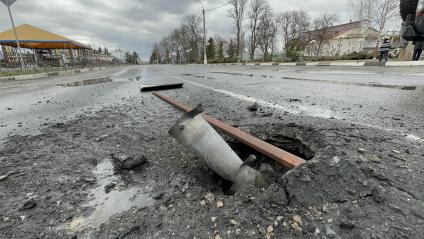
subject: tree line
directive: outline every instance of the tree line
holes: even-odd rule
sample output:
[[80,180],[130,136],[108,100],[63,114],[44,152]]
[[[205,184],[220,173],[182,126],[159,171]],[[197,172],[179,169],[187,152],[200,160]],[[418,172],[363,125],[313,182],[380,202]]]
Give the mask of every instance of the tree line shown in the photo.
[[[210,62],[233,62],[245,60],[256,60],[271,61],[279,49],[283,49],[283,55],[290,58],[295,57],[298,52],[304,51],[307,45],[313,42],[318,46],[315,53],[318,56],[323,45],[332,33],[331,28],[339,19],[338,14],[324,13],[313,19],[306,9],[275,12],[271,7],[268,0],[228,0],[229,5],[228,16],[233,26],[233,38],[225,39],[217,35],[208,38],[206,53]],[[167,36],[153,46],[150,61],[154,63],[192,63],[201,62],[203,58],[203,40],[201,18],[195,15],[185,16],[179,27],[175,29]],[[383,33],[388,23],[397,16],[398,0],[351,0],[348,7],[352,13],[352,20],[368,20],[369,26],[378,30],[379,34]]]

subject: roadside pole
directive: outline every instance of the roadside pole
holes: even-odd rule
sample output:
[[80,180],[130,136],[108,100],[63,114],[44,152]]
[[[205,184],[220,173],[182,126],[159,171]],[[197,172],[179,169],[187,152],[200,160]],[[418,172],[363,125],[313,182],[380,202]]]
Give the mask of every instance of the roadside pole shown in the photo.
[[17,57],[19,58],[21,66],[21,68],[23,68],[25,67],[22,55],[20,44],[18,36],[15,25],[10,7],[13,3],[17,1],[18,0],[0,0],[7,6],[9,14],[9,15],[12,25],[14,32],[15,37],[18,50]]
[[203,20],[203,40],[204,56],[204,65],[206,65],[208,64],[207,60],[207,56],[206,49],[207,49],[206,44],[206,10],[205,10],[203,2],[200,0],[194,0],[201,4],[202,8]]
[[206,65],[208,64],[207,59],[207,54],[206,49],[207,51],[206,42],[206,25],[205,12],[205,8],[204,10],[203,5],[202,3],[203,13],[203,25],[204,35],[203,39],[204,43],[204,64]]

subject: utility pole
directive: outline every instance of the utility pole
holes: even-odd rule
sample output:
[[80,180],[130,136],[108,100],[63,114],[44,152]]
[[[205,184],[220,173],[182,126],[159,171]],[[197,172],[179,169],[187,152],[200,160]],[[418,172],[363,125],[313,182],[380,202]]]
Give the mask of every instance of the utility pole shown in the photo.
[[206,25],[205,10],[202,4],[203,12],[203,22],[204,38],[203,36],[204,44],[204,65],[207,65],[208,64],[207,59],[207,54],[206,49],[207,51],[206,42]]
[[203,21],[203,37],[204,53],[204,65],[206,65],[208,64],[207,60],[206,43],[206,11],[204,7],[203,2],[199,1],[201,0],[195,0],[198,2],[202,5]]
[[8,9],[9,15],[12,25],[14,32],[15,37],[18,50],[18,56],[20,60],[21,66],[21,68],[24,68],[24,63],[21,51],[20,43],[18,37],[18,36],[14,22],[12,14],[10,7],[13,3],[17,1],[18,0],[1,0],[1,2],[2,2],[6,5]]

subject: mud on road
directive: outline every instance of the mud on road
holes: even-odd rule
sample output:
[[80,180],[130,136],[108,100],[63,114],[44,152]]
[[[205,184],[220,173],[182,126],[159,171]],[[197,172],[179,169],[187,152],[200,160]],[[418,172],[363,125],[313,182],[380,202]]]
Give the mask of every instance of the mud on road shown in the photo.
[[[148,93],[135,98],[127,98],[122,106],[108,107],[91,116],[82,116],[72,121],[56,124],[44,129],[40,135],[10,137],[0,150],[0,235],[4,238],[258,238],[422,238],[424,217],[423,157],[424,151],[421,142],[407,140],[404,136],[342,121],[298,116],[263,108],[250,112],[248,104],[222,95],[193,87],[164,93],[192,105],[203,103],[205,109],[213,116],[242,129],[260,138],[308,159],[305,165],[290,171],[259,155],[261,162],[271,166],[268,172],[270,184],[267,188],[246,190],[235,195],[227,195],[224,191],[226,183],[200,163],[190,151],[177,144],[166,132],[182,114]],[[114,170],[111,155],[118,153],[133,157],[146,156],[147,162],[129,170]],[[226,138],[243,159],[255,152],[230,139]]]

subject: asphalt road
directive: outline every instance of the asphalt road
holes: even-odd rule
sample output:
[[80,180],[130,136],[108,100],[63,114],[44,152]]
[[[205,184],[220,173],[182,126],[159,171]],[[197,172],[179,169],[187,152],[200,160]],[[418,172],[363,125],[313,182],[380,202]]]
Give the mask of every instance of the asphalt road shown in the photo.
[[[171,65],[161,66],[151,66],[121,67],[70,76],[61,76],[38,80],[4,83],[0,84],[0,136],[38,132],[40,128],[49,124],[65,121],[86,114],[90,114],[108,105],[125,104],[124,97],[138,97],[140,85],[161,82],[184,82],[188,88],[195,88],[205,93],[212,92],[231,97],[236,101],[257,102],[261,105],[291,114],[336,119],[403,134],[410,139],[421,141],[424,136],[423,110],[424,106],[424,69],[420,67],[395,67],[377,68],[369,67],[293,67],[271,66],[175,66]],[[80,83],[85,80],[97,79],[111,76],[111,80],[99,81],[103,84],[88,85],[81,87],[68,87],[64,84],[71,82],[81,82],[78,84],[90,84],[97,83],[91,81]]]
[[207,91],[215,91],[239,99],[259,102],[279,110],[301,115],[337,119],[405,134],[411,138],[424,137],[423,117],[424,99],[424,75],[421,68],[383,68],[329,67],[268,67],[230,66],[212,66],[204,68],[188,66],[190,67],[167,67],[165,71],[176,79],[182,79],[191,86],[203,88]]
[[[69,76],[61,76],[36,80],[0,83],[0,201],[4,202],[0,210],[0,234],[10,238],[103,238],[210,238],[217,235],[239,234],[241,238],[282,238],[421,238],[424,216],[423,153],[423,68],[406,68],[242,66],[148,66],[119,67]],[[204,167],[190,150],[176,143],[167,132],[180,116],[180,112],[148,93],[139,93],[142,84],[184,82],[186,88],[162,92],[192,106],[202,102],[205,110],[213,116],[277,146],[310,160],[290,172],[262,155],[257,155],[262,164],[270,166],[269,187],[249,190],[235,195],[226,195],[222,181]],[[113,170],[111,155],[116,153],[135,157],[144,154],[147,159],[146,164],[128,171]],[[226,137],[241,159],[258,153]],[[254,103],[259,104],[257,112],[247,109]]]

